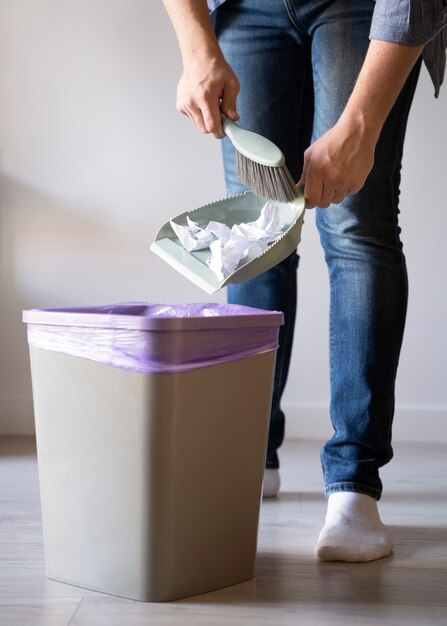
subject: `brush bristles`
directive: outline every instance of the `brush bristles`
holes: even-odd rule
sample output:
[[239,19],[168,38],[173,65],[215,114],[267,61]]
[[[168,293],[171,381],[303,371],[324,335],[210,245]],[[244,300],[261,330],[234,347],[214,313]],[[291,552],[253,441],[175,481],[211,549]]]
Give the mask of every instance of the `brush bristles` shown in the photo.
[[279,167],[274,167],[262,165],[246,157],[237,150],[237,173],[242,182],[258,196],[267,200],[281,202],[292,202],[296,199],[298,195],[294,180],[285,164]]

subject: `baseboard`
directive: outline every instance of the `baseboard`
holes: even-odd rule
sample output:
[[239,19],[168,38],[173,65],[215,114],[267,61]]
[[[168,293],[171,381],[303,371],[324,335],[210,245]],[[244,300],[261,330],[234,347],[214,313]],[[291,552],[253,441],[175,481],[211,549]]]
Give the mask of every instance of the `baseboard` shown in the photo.
[[[447,443],[447,409],[429,409],[397,408],[394,420],[393,431],[393,441],[401,442]],[[328,409],[321,407],[307,407],[285,406],[284,411],[286,415],[286,438],[291,439],[328,439],[332,433]]]
[[0,396],[0,435],[13,435],[17,436],[32,435],[35,433],[34,422],[34,416],[32,399],[24,397],[10,397]]

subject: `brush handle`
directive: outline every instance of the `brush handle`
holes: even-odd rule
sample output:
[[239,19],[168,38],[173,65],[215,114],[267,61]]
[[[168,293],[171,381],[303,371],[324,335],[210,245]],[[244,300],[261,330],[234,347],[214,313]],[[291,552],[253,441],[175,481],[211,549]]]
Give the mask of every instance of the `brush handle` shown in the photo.
[[228,136],[236,150],[249,159],[265,166],[274,167],[280,167],[285,163],[285,158],[281,150],[272,142],[266,138],[254,132],[243,129],[222,113],[222,125],[224,133]]

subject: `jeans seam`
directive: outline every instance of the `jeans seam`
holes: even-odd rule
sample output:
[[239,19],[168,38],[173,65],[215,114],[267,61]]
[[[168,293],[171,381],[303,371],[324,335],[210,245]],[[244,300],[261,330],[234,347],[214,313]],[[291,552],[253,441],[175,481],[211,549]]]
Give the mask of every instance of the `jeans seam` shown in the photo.
[[333,327],[333,301],[334,299],[333,294],[334,288],[333,283],[331,286],[332,280],[329,275],[330,298],[329,313],[329,341],[330,359],[329,368],[330,382],[332,386],[333,368],[333,352],[334,340],[333,336],[334,332]]
[[[284,363],[284,357],[279,360],[279,383],[283,388],[282,381],[283,383]],[[286,332],[284,336],[284,345],[288,345],[290,338],[291,328],[291,324],[287,321],[286,328]],[[292,272],[288,271],[287,273],[288,277],[288,293],[290,293],[291,281],[297,279],[291,276]],[[288,307],[287,312],[284,312],[288,320],[290,316],[290,302],[288,302]],[[279,403],[281,399],[282,393],[281,391],[279,394],[278,409],[279,407]]]
[[300,34],[305,35],[307,34],[303,26],[300,22],[296,15],[295,11],[291,5],[290,0],[282,0],[289,18],[292,24]]
[[[278,395],[278,411],[281,411],[280,404],[283,390],[285,386],[285,381],[283,381],[285,362],[284,354],[282,357],[277,359],[275,375],[278,379],[279,390],[277,391]],[[285,322],[285,331],[283,339],[283,342],[286,347],[289,343],[291,334],[293,334],[294,324],[290,324],[287,320],[289,320],[291,315],[291,304],[289,300],[287,305],[287,310],[283,310]],[[275,449],[276,460],[273,462],[266,460],[266,469],[279,469],[280,465],[278,455],[278,449]],[[287,274],[288,285],[287,283],[288,293],[291,292],[292,283],[296,278],[296,267],[293,273],[288,267]],[[282,262],[284,263],[288,263],[293,265],[295,259],[296,251]],[[273,404],[273,395],[272,397],[272,406]],[[285,419],[284,421],[284,430],[285,428]]]
[[[333,382],[334,362],[333,364],[334,356],[334,330],[333,326],[334,324],[333,320],[334,294],[334,289],[333,280],[329,272],[330,301],[329,306],[329,373],[331,394],[329,416],[335,433],[335,428],[333,424],[331,412],[332,406],[332,396]],[[323,473],[326,473],[326,464],[323,459]]]

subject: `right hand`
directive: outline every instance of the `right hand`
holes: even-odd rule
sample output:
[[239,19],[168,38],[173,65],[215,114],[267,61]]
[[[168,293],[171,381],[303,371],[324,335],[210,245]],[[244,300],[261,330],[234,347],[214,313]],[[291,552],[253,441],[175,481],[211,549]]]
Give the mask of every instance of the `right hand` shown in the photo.
[[177,88],[177,110],[191,119],[204,134],[210,133],[219,139],[225,136],[222,129],[221,112],[225,113],[231,120],[236,121],[240,118],[236,110],[236,100],[240,87],[238,80],[231,67],[222,56],[207,56],[201,57],[193,56],[185,62],[183,72]]

